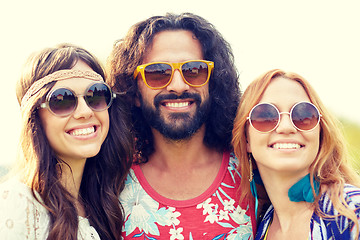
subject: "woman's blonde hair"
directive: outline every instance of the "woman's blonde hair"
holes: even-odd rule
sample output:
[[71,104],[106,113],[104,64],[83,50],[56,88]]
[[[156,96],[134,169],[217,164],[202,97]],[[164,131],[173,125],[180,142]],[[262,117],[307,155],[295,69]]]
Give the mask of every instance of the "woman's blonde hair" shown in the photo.
[[[253,106],[257,104],[273,78],[281,77],[296,81],[302,85],[310,100],[319,110],[322,116],[320,123],[321,130],[320,133],[320,144],[318,153],[309,170],[311,180],[314,175],[320,183],[321,189],[327,189],[330,198],[335,208],[338,212],[354,221],[358,229],[358,224],[356,215],[352,210],[348,209],[343,194],[344,183],[348,183],[359,187],[360,183],[359,175],[351,168],[344,138],[339,126],[339,123],[325,107],[315,91],[308,82],[301,76],[295,73],[287,72],[278,69],[274,69],[263,74],[252,82],[245,91],[241,99],[234,124],[232,144],[234,148],[234,152],[240,161],[239,168],[244,180],[250,176],[250,169],[247,150],[247,118]],[[240,186],[241,192],[241,199],[252,199],[249,181],[242,181]],[[314,199],[315,211],[322,215],[318,203],[321,196],[319,195]],[[313,189],[313,183],[311,183]]]

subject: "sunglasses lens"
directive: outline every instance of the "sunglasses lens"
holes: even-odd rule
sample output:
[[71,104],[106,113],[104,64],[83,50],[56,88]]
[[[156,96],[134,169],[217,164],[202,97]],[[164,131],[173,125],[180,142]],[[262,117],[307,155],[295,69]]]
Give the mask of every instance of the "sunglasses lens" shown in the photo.
[[193,61],[195,62],[189,62],[182,65],[182,73],[185,79],[188,83],[192,85],[197,86],[203,85],[207,81],[209,72],[207,64],[203,62],[197,61]]
[[306,131],[311,130],[316,127],[319,121],[320,115],[317,109],[313,104],[305,102],[303,102],[296,104],[293,108],[291,113],[291,117],[294,124],[298,129]]
[[85,98],[90,108],[94,110],[95,111],[102,111],[106,109],[110,106],[112,100],[112,96],[110,88],[106,85],[102,83],[94,83],[88,90],[85,96]]
[[145,67],[144,71],[145,77],[146,82],[150,87],[159,88],[163,87],[170,81],[172,73],[172,69],[171,65],[162,63],[159,63],[155,64],[151,64]]
[[250,115],[250,121],[252,126],[257,130],[261,132],[269,132],[273,130],[277,125],[279,120],[279,114],[276,108],[273,106],[269,104],[260,104],[256,106],[255,106],[251,112]]
[[55,114],[60,116],[64,116],[69,114],[75,109],[76,105],[76,98],[73,93],[73,92],[68,89],[62,88],[55,90],[51,95],[48,101],[49,101],[49,107],[51,111]]

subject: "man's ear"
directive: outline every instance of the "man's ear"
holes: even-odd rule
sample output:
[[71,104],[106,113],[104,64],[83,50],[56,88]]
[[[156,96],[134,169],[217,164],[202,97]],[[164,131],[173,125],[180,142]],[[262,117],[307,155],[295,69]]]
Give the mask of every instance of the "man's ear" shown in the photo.
[[137,89],[135,99],[135,106],[137,107],[141,107],[141,100],[140,102],[141,95],[139,87],[139,77],[140,79],[139,75],[135,80],[136,80],[136,87]]
[[140,99],[140,95],[139,97],[140,93],[137,91],[135,98],[135,105],[136,107],[140,107],[141,106]]

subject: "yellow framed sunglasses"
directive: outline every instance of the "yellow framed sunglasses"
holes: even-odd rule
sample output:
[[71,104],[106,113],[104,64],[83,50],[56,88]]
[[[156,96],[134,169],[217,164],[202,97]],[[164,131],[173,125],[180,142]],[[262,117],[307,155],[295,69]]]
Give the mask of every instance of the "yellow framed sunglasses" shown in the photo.
[[214,62],[205,60],[191,60],[187,61],[178,63],[160,62],[155,62],[139,65],[134,72],[134,78],[136,79],[139,73],[140,73],[143,80],[147,87],[154,89],[160,89],[164,88],[169,85],[173,77],[174,71],[178,69],[183,79],[189,86],[194,87],[200,87],[208,83],[210,77],[212,73],[214,66]]

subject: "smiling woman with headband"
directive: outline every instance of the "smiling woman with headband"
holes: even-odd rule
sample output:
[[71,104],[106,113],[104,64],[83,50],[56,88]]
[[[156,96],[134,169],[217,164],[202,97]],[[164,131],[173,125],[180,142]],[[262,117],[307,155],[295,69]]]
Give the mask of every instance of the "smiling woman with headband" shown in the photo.
[[55,48],[46,49],[30,57],[22,76],[17,85],[17,97],[21,106],[22,122],[20,149],[15,167],[5,182],[0,185],[0,237],[7,239],[113,239],[120,239],[123,216],[118,197],[124,185],[124,180],[131,164],[132,148],[132,139],[127,128],[128,119],[121,100],[104,81],[104,72],[98,60],[87,51],[81,48],[66,43]]
[[[234,124],[233,139],[234,151],[240,162],[241,175],[250,181],[241,181],[242,197],[262,201],[266,198],[256,186],[263,183],[271,204],[258,227],[256,239],[286,239],[299,240],[314,239],[318,240],[337,239],[359,239],[360,201],[360,180],[356,172],[350,167],[346,153],[344,140],[337,126],[336,121],[326,109],[313,89],[305,79],[297,74],[275,69],[264,74],[251,83],[243,94]],[[256,174],[258,169],[261,178]]]

